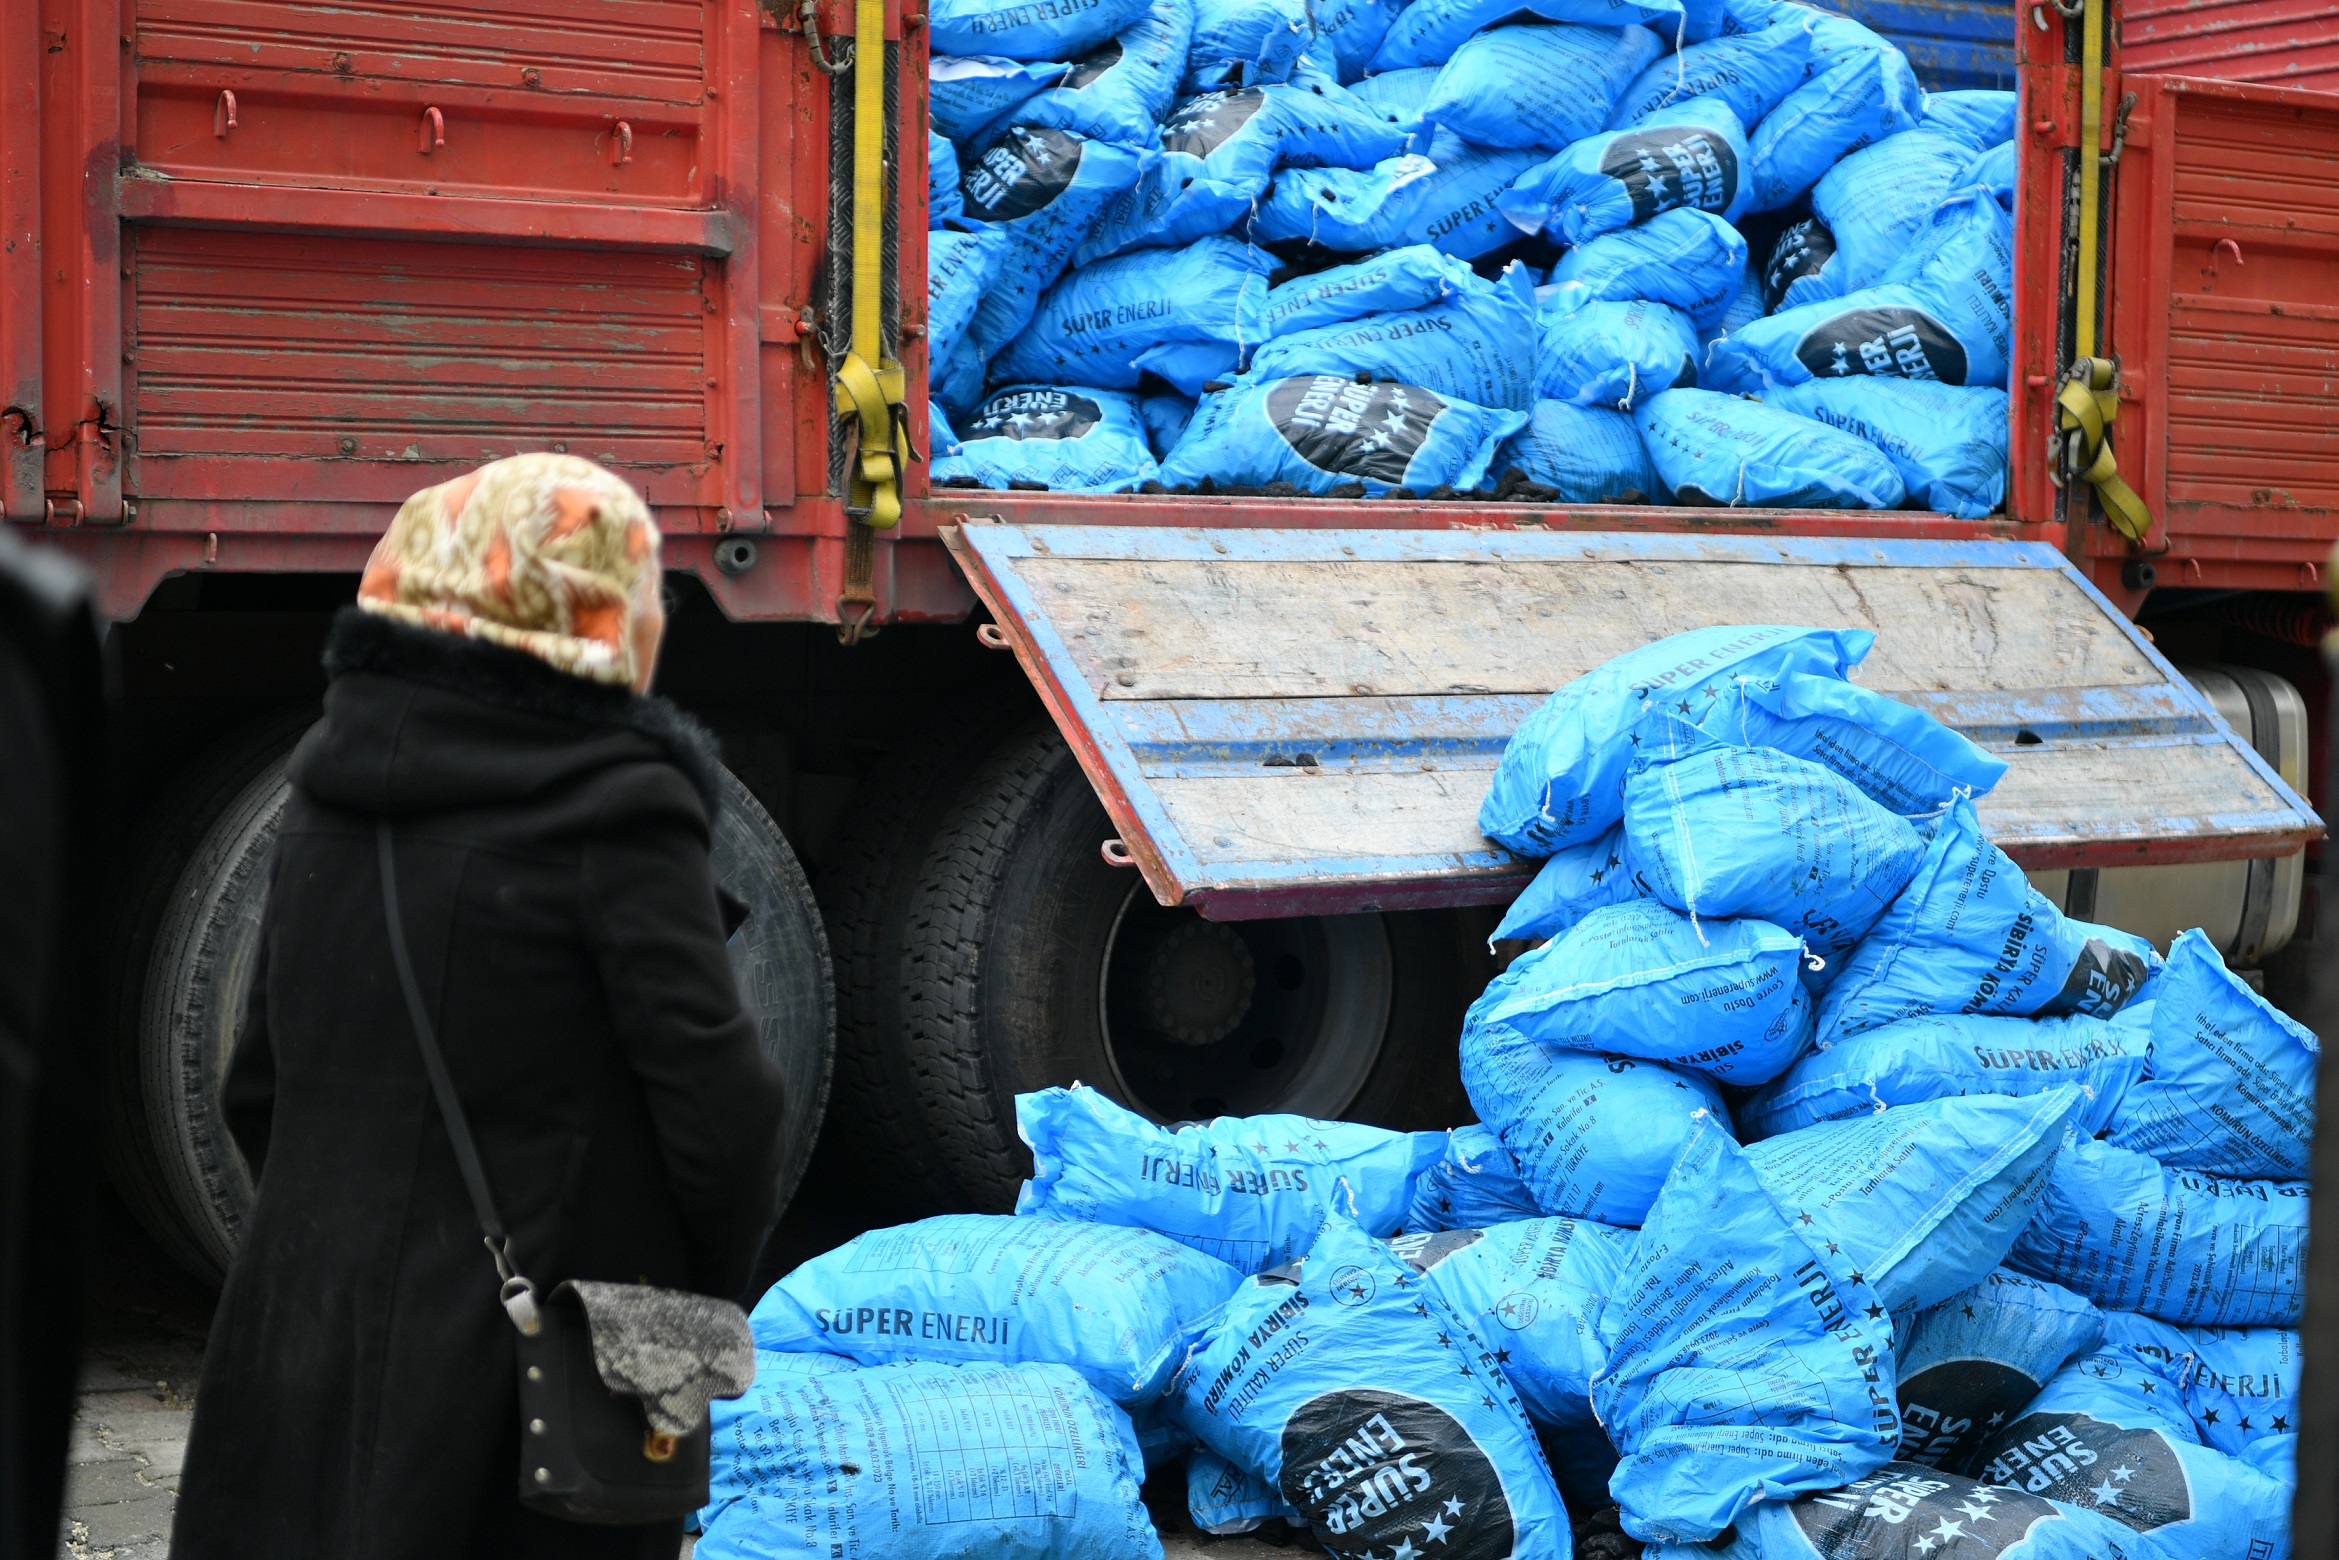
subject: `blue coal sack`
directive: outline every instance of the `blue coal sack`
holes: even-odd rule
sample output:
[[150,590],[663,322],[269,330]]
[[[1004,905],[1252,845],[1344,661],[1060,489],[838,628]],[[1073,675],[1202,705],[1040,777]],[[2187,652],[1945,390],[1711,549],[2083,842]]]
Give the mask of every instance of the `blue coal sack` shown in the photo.
[[2032,1221],[2008,1256],[2009,1267],[2074,1289],[2108,1310],[2134,1311],[2182,1325],[2296,1326],[2301,1313],[2309,1189],[2301,1182],[2231,1179],[2165,1168],[2147,1156],[2100,1141],[2066,1143]]
[[1822,964],[1805,972],[1806,983],[1820,988],[1907,883],[1924,854],[1924,842],[1910,823],[1880,806],[1830,768],[1765,748],[1735,746],[1707,738],[1682,757],[1641,770],[1626,782],[1624,823],[1627,864],[1653,897],[1696,918],[1752,916],[1798,935]]
[[1523,1221],[1393,1238],[1390,1249],[1427,1278],[1432,1290],[1493,1349],[1502,1372],[1535,1424],[1566,1430],[1597,1431],[1589,1385],[1605,1361],[1595,1319],[1622,1274],[1635,1240],[1632,1232],[1573,1218],[1535,1218]]
[[2012,217],[1987,195],[1948,201],[1883,282],[1827,300],[1790,307],[1714,344],[1707,357],[1706,380],[1721,388],[1754,392],[1802,383],[1815,378],[1895,377],[1957,385],[2005,385],[2011,340]]
[[[2063,1368],[2026,1410],[1987,1439],[1977,1455],[1977,1476],[1987,1485],[2037,1495],[2117,1525],[2126,1553],[2142,1560],[2197,1560],[2209,1556],[2278,1556],[2288,1552],[2291,1488],[2242,1460],[2201,1445],[2181,1415],[2168,1412],[2174,1392],[2150,1364],[2113,1347],[2084,1356]],[[2092,1554],[2116,1553],[2109,1546],[2091,1549]]]
[[1405,0],[1325,0],[1312,9],[1314,35],[1308,58],[1325,65],[1341,84],[1356,84],[1366,77],[1369,65],[1396,16],[1404,9]]
[[1966,90],[1927,93],[1922,123],[1924,127],[1957,137],[1976,149],[1985,149],[2010,142],[2016,129],[2017,93],[2005,90]]
[[2166,1166],[2229,1176],[2305,1180],[2311,1163],[2320,1043],[2313,1031],[2276,1009],[2231,970],[2205,934],[2196,928],[2177,937],[2157,984],[2150,1034],[2152,1065],[2148,1078],[2128,1090],[2110,1124],[2109,1142],[2150,1155]]
[[1639,1226],[1702,1114],[1727,1123],[1719,1090],[1704,1075],[1640,1058],[1546,1044],[1514,1029],[1466,1021],[1461,1047],[1461,1076],[1476,1113],[1499,1135],[1540,1213],[1587,1217],[1622,1228]]
[[1220,1118],[1170,1129],[1156,1125],[1085,1085],[1017,1095],[1017,1129],[1034,1156],[1034,1174],[1018,1197],[1017,1214],[1151,1229],[1252,1274],[1309,1251],[1332,1206],[1376,1234],[1396,1233],[1411,1206],[1417,1179],[1444,1154],[1445,1138],[1441,1132],[1402,1133],[1363,1125],[1286,1115]]
[[1374,73],[1447,64],[1472,36],[1501,23],[1534,20],[1616,28],[1644,22],[1665,39],[1676,37],[1684,20],[1681,0],[1523,0],[1415,0],[1396,18],[1370,66]]
[[1352,94],[1386,122],[1410,134],[1406,150],[1426,154],[1432,131],[1422,129],[1422,108],[1434,90],[1443,65],[1432,65],[1380,72],[1353,84]]
[[1497,202],[1503,214],[1523,232],[1544,234],[1569,245],[1682,208],[1704,210],[1733,221],[1746,207],[1751,182],[1750,145],[1736,114],[1719,98],[1707,97],[1665,107],[1640,126],[1589,136],[1520,175]]
[[1345,1219],[1334,1218],[1305,1258],[1242,1283],[1204,1333],[1173,1385],[1171,1401],[1181,1422],[1211,1450],[1273,1487],[1303,1516],[1328,1554],[1350,1560],[1404,1549],[1471,1560],[1524,1560],[1568,1552],[1569,1520],[1522,1409],[1492,1350],[1419,1273]]
[[1799,936],[1763,921],[1715,919],[1699,923],[1653,900],[1638,900],[1593,911],[1561,938],[1523,955],[1474,1003],[1465,1022],[1465,1047],[1473,1030],[1484,1029],[1488,1046],[1508,1044],[1511,1037],[1574,1050],[1615,1053],[1659,1061],[1733,1083],[1762,1084],[1785,1069],[1810,1038],[1810,1004],[1798,975],[1805,955]]
[[1311,34],[1308,9],[1302,0],[1195,0],[1195,23],[1181,90],[1197,92],[1287,81],[1308,45]]
[[1762,268],[1761,283],[1766,313],[1839,296],[1848,289],[1843,282],[1844,268],[1838,261],[1834,236],[1823,221],[1814,216],[1802,218],[1783,228]]
[[1896,1345],[1902,1436],[1897,1456],[1903,1462],[1968,1474],[1981,1443],[2022,1412],[2070,1358],[2093,1350],[2105,1337],[2106,1318],[2091,1302],[2061,1287],[1999,1268],[1971,1287],[1919,1311],[1900,1325]]
[[2300,1332],[2284,1327],[2181,1327],[2131,1313],[2112,1313],[2105,1318],[2104,1342],[2150,1361],[2181,1388],[2186,1415],[2204,1444],[2233,1456],[2244,1456],[2268,1440],[2297,1433],[2303,1350]]
[[1533,353],[1520,350],[1535,332],[1535,293],[1523,267],[1514,264],[1492,284],[1473,277],[1440,302],[1419,308],[1279,334],[1251,354],[1249,374],[1258,379],[1335,375],[1420,386],[1438,395],[1480,406],[1528,410],[1536,397]]
[[1940,814],[1959,793],[1975,798],[1990,792],[2009,766],[1922,710],[1836,677],[1789,672],[1774,678],[1739,677],[1701,722],[1701,728],[1729,742],[1772,749],[1824,765],[1852,781],[1880,805],[1906,818]]
[[1445,1155],[1424,1172],[1416,1184],[1414,1200],[1403,1225],[1408,1234],[1480,1227],[1540,1216],[1542,1210],[1519,1174],[1517,1163],[1491,1127],[1474,1124],[1449,1130]]
[[1042,293],[1054,281],[1107,200],[1136,181],[1153,156],[1065,131],[1011,126],[998,133],[971,158],[962,156],[965,217],[1002,228],[1010,237],[995,283],[981,295],[966,341],[975,361],[985,363],[1028,325]]
[[2027,1096],[2069,1085],[2081,1089],[2081,1105],[2076,1119],[2086,1136],[2097,1134],[2145,1072],[2152,1058],[2147,1038],[2125,1026],[2078,1014],[2049,1019],[1942,1013],[1907,1018],[1851,1036],[1802,1056],[1790,1069],[1737,1108],[1738,1121],[1751,1140],[1928,1100],[1985,1095]]
[[[998,277],[1001,266],[1014,242],[1006,229],[983,226],[969,232],[941,230],[931,233],[928,242],[928,342],[937,396],[947,392],[945,366],[959,360],[979,304]],[[982,367],[979,361],[972,366],[972,382],[952,404],[966,409],[981,390]]]
[[[1671,304],[1641,301],[1583,302],[1569,308],[1565,299],[1552,298],[1539,310],[1538,399],[1587,407],[1611,407],[1630,411],[1641,398],[1678,385],[1695,385],[1700,348],[1697,331],[1689,317]],[[1638,433],[1626,425],[1636,449],[1640,448]]]
[[704,1560],[825,1560],[834,1554],[885,1555],[891,1560],[1079,1560],[1098,1555],[1161,1560],[1161,1544],[1139,1495],[1144,1463],[1128,1418],[1066,1367],[1048,1364],[903,1364],[835,1370],[801,1368],[804,1356],[758,1353],[756,1382],[741,1401],[712,1403],[711,1494],[694,1554]]
[[963,200],[959,189],[960,173],[954,148],[947,138],[929,132],[929,229],[940,228],[953,221],[963,218]]
[[1748,210],[1769,211],[1789,206],[1848,154],[1917,125],[1925,97],[1902,51],[1888,46],[1857,51],[1828,66],[1788,95],[1757,125],[1749,142],[1754,172]]
[[1044,294],[1029,326],[994,357],[990,372],[997,379],[1133,390],[1139,388],[1140,374],[1134,360],[1151,348],[1173,342],[1216,342],[1237,350],[1260,341],[1273,257],[1233,236],[1214,234],[1177,249],[1142,249],[1073,270]]
[[1290,84],[1207,91],[1182,101],[1159,130],[1160,158],[1133,186],[1112,199],[1073,258],[1081,264],[1143,246],[1172,246],[1228,230],[1247,214],[1279,166],[1365,168],[1398,153],[1405,138],[1345,94],[1320,96]]
[[1820,378],[1785,387],[1765,395],[1765,404],[1821,422],[1866,441],[1894,465],[1915,503],[1965,519],[1982,519],[2000,507],[2005,499],[2009,429],[2009,399],[2005,391],[1992,387],[1862,375],[1848,378]]
[[1195,1526],[1203,1532],[1223,1536],[1253,1532],[1269,1520],[1288,1521],[1300,1516],[1273,1487],[1209,1449],[1197,1447],[1188,1458],[1186,1472],[1188,1513]]
[[1958,136],[1922,126],[1885,138],[1844,158],[1823,176],[1812,191],[1812,210],[1829,228],[1838,256],[1839,293],[1878,283],[1930,219],[1974,158],[1977,149]]
[[1259,206],[1248,231],[1254,241],[1282,252],[1321,252],[1362,257],[1386,249],[1424,243],[1465,260],[1481,257],[1515,240],[1517,233],[1497,207],[1497,199],[1540,155],[1532,151],[1474,147],[1442,129],[1430,138],[1427,155],[1410,153],[1382,161],[1369,170],[1322,169],[1282,175]]
[[1145,426],[1149,445],[1157,460],[1166,459],[1192,417],[1196,402],[1191,398],[1173,392],[1145,396],[1140,403],[1140,414]]
[[1268,336],[1278,336],[1373,315],[1417,309],[1442,301],[1480,282],[1470,266],[1424,243],[1385,251],[1366,260],[1298,277],[1280,284],[1270,291],[1260,324]]
[[1718,325],[1743,288],[1748,248],[1737,230],[1719,216],[1703,210],[1677,209],[1664,212],[1644,223],[1599,234],[1568,250],[1551,272],[1555,306],[1567,307],[1579,302],[1645,299],[1682,309],[1700,330]]
[[[1671,389],[1648,399],[1635,414],[1659,479],[1677,502],[1722,507],[1793,507],[1893,509],[1905,499],[1905,485],[1892,463],[1867,442],[1806,418],[1731,395],[1699,389]],[[1740,338],[1731,336],[1714,342],[1708,359]]]
[[929,103],[932,131],[954,142],[965,142],[1044,89],[1063,78],[1070,67],[1062,61],[1018,61],[994,55],[955,57],[936,54],[929,61]]
[[1748,1512],[1725,1542],[1709,1546],[1669,1546],[1648,1550],[1648,1560],[1924,1560],[1938,1553],[1945,1560],[2108,1560],[2136,1560],[2132,1534],[2109,1517],[2067,1503],[1988,1485],[1958,1474],[1907,1461],[1894,1461],[1840,1488],[1801,1495],[1790,1501],[1766,1501]]
[[1096,388],[1012,384],[988,395],[962,427],[959,452],[931,463],[933,479],[972,478],[979,487],[1004,489],[1016,482],[1035,483],[1056,491],[1123,491],[1158,474],[1136,397]]
[[749,1317],[758,1347],[792,1353],[829,1352],[869,1365],[925,1360],[945,1362],[1050,1362],[1070,1366],[1102,1394],[1126,1406],[1159,1396],[1185,1354],[1185,1331],[1230,1294],[1241,1276],[1223,1262],[1153,1232],[1117,1226],[970,1214],[940,1216],[862,1235],[797,1267],[766,1292]]
[[1291,482],[1303,492],[1321,494],[1350,483],[1361,483],[1370,495],[1403,485],[1418,494],[1446,484],[1463,490],[1478,485],[1498,447],[1527,422],[1523,412],[1487,408],[1440,396],[1423,387],[1389,382],[1358,383],[1351,375],[1315,374],[1285,379],[1247,375],[1230,389],[1205,395],[1192,422],[1160,474],[1165,484]]
[[1617,98],[1606,124],[1611,128],[1630,128],[1673,106],[1703,96],[1714,96],[1729,106],[1742,126],[1756,126],[1785,96],[1803,83],[1810,54],[1811,36],[1798,21],[1788,20],[1756,33],[1720,37],[1690,45],[1646,65]]
[[1516,468],[1529,480],[1550,489],[1557,502],[1647,504],[1657,492],[1657,483],[1636,428],[1627,414],[1601,407],[1580,406],[1549,399],[1537,400],[1528,425],[1503,445],[1489,468],[1498,476]]
[[1923,862],[1903,893],[1845,963],[1820,1004],[1819,1037],[1823,1046],[1897,1020],[1934,1012],[2050,1016],[2071,1011],[2109,1018],[2141,988],[2161,963],[2149,945],[2133,935],[2069,918],[2028,883],[2018,866],[1983,835],[1970,801],[1959,797],[1936,825]]
[[1027,61],[1067,61],[1127,29],[1146,13],[1152,0],[941,0],[927,12],[932,50],[941,56],[998,56]]
[[1193,0],[1154,0],[1149,9],[1127,30],[1075,57],[1061,78],[1013,110],[1013,122],[1030,126],[1062,129],[1127,146],[1151,144],[1158,124],[1169,111],[1184,69],[1193,28]]
[[1604,128],[1617,96],[1662,49],[1654,33],[1642,26],[1605,27],[1523,22],[1489,28],[1465,41],[1442,68],[1420,112],[1423,119],[1446,128],[1475,145],[1557,151]]
[[1841,678],[1870,650],[1876,636],[1867,630],[1803,628],[1777,625],[1728,625],[1687,631],[1617,654],[1556,690],[1509,738],[1477,821],[1484,835],[1520,855],[1540,857],[1598,836],[1620,821],[1633,737],[1658,698],[1690,722],[1705,718],[1734,677],[1766,677],[1798,672]]
[[1627,1533],[1644,1540],[1702,1544],[1719,1536],[1759,1502],[1763,1511],[1807,1491],[1831,1490],[1870,1474],[1890,1458],[1899,1440],[1892,1319],[1876,1292],[1825,1239],[1775,1200],[1718,1119],[1706,1118],[1684,1149],[1649,1213],[1623,1274],[1597,1319],[1608,1367],[1592,1384],[1593,1406],[1623,1457],[1610,1482]]
[[1745,1154],[1775,1201],[1812,1234],[1832,1244],[1895,1313],[1928,1307],[1981,1280],[2008,1255],[2046,1192],[2067,1126],[2078,1115],[2079,1091],[2068,1086],[2032,1096],[1947,1098],[1898,1107],[1772,1137],[1748,1146]]
[[1489,941],[1508,939],[1542,941],[1561,936],[1594,910],[1632,899],[1649,897],[1649,886],[1635,877],[1625,860],[1621,825],[1592,840],[1557,851],[1547,859],[1527,887],[1509,907]]

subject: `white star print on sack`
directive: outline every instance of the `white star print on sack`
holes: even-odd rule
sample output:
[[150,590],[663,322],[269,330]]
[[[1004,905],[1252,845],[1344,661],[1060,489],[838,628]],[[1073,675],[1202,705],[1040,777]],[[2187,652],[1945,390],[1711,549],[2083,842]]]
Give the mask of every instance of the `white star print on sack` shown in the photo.
[[1418,1272],[1343,1216],[1334,1215],[1304,1259],[1247,1280],[1204,1327],[1167,1400],[1176,1421],[1220,1456],[1275,1487],[1306,1519],[1328,1553],[1344,1560],[1390,1560],[1410,1546],[1409,1560],[1541,1560],[1569,1552],[1568,1518],[1517,1397],[1492,1349]]
[[2094,1512],[2133,1531],[2123,1550],[2141,1560],[2193,1560],[2197,1557],[2271,1555],[2287,1551],[2291,1485],[2254,1464],[2204,1446],[2187,1412],[2179,1383],[2166,1367],[2115,1346],[2107,1346],[2060,1371],[2025,1412],[1983,1443],[1973,1463],[1981,1480]]
[[1662,1545],[1648,1550],[1646,1560],[2110,1560],[2137,1560],[2136,1535],[2083,1500],[2075,1502],[1992,1489],[1964,1477],[1905,1462],[1895,1462],[1841,1488],[1799,1496],[1790,1502],[1763,1501],[1740,1520],[1730,1541],[1719,1546]]

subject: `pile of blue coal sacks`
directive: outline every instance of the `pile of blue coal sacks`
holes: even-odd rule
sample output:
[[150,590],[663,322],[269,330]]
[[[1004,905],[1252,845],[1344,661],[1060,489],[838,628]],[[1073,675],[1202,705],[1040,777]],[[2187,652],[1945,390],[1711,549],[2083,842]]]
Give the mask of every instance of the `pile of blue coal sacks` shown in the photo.
[[1017,1096],[1016,1121],[1034,1165],[1014,1208],[870,1231],[794,1269],[753,1307],[759,1378],[743,1400],[717,1404],[700,1556],[1159,1556],[1160,1524],[1303,1541],[1343,1560],[1563,1560],[1650,1552],[1674,1559],[2283,1560],[2295,1479],[2307,1169],[2318,1045],[2188,931],[2167,950],[2058,910],[1976,825],[2008,760],[1854,679],[1875,638],[1864,630],[1755,624],[1691,631],[1631,651],[1562,687],[1511,737],[1480,815],[1489,838],[1545,866],[1496,934],[1514,954],[1463,1022],[1458,1072],[1478,1121],[1422,1132],[1274,1114],[1165,1125],[1081,1082]]
[[929,311],[935,485],[1000,489],[1932,509],[1974,519],[2001,506],[2006,482],[2014,93],[1922,90],[1897,46],[1859,22],[1795,0],[1105,0],[1044,9],[1009,0],[949,0],[932,11]]

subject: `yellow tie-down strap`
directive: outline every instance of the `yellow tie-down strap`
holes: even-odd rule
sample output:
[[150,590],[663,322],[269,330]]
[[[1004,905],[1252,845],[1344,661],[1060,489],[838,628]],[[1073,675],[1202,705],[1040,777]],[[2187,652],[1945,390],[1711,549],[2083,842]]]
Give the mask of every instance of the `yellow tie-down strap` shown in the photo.
[[897,525],[903,512],[901,488],[907,456],[907,419],[902,413],[906,387],[906,374],[900,363],[883,358],[874,369],[857,351],[847,355],[835,373],[835,402],[838,415],[858,421],[858,453],[848,505],[866,512],[861,522],[874,529],[887,529]]
[[2117,412],[2116,367],[2111,359],[2089,356],[2074,362],[2057,397],[2060,428],[2071,438],[2066,449],[2068,471],[2094,488],[2097,500],[2112,526],[2134,543],[2142,543],[2152,527],[2152,514],[2142,498],[2119,474],[2108,432]]

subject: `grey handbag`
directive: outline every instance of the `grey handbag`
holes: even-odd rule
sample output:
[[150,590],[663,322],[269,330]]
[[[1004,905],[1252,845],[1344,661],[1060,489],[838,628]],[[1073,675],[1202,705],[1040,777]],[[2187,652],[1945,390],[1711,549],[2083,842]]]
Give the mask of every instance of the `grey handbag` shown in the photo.
[[573,1522],[609,1525],[647,1524],[680,1518],[706,1504],[709,1491],[709,1399],[741,1397],[753,1380],[753,1346],[746,1315],[730,1301],[645,1285],[566,1281],[540,1300],[535,1284],[519,1271],[411,965],[397,895],[392,824],[377,819],[377,847],[390,949],[432,1090],[501,1284],[499,1298],[517,1331],[521,1433],[519,1498],[526,1507]]

